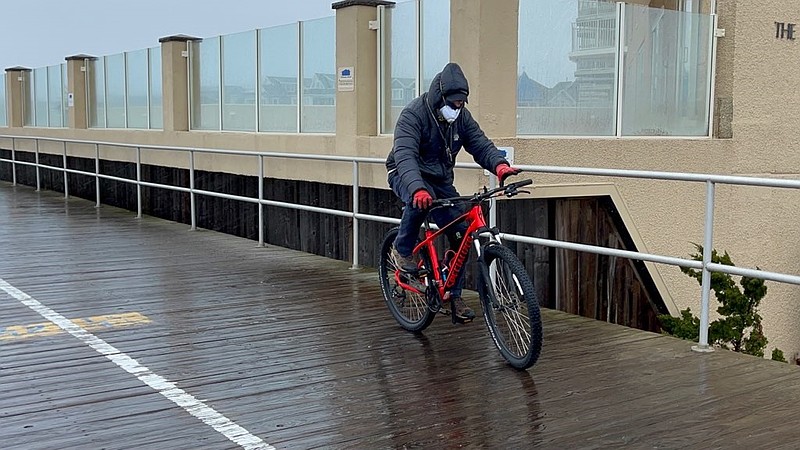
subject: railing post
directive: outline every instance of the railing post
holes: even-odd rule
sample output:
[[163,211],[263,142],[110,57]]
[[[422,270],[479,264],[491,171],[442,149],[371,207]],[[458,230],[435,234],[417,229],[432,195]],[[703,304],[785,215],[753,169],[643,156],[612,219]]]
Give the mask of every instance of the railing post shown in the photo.
[[12,186],[16,186],[17,182],[16,181],[16,167],[15,160],[16,162],[15,155],[15,140],[16,139],[12,138],[12,147],[11,151],[12,159]]
[[[489,228],[497,226],[496,198],[492,197],[489,202]],[[489,173],[489,189],[491,190],[497,187],[497,179],[496,175]]]
[[101,204],[100,181],[99,173],[100,174],[99,144],[95,144],[95,173],[96,195],[96,203],[95,207],[99,208]]
[[66,200],[69,196],[68,180],[67,163],[67,144],[65,140],[63,143],[63,149],[62,153],[63,159],[63,166],[64,188],[64,196]]
[[259,163],[258,178],[258,197],[259,201],[258,206],[258,232],[259,236],[258,243],[258,247],[264,247],[264,207],[263,203],[264,197],[264,163],[263,156],[259,154],[258,159]]
[[711,261],[711,257],[713,249],[713,224],[715,184],[711,181],[706,181],[707,190],[706,199],[705,224],[703,251],[703,263],[701,285],[701,313],[700,320],[699,341],[698,345],[691,348],[698,352],[712,352],[713,348],[709,346],[708,340],[709,322],[709,309],[710,293],[711,273],[708,269],[708,265]]
[[616,67],[616,71],[618,75],[614,93],[615,105],[615,136],[619,137],[622,136],[622,120],[623,104],[622,99],[624,83],[624,60],[625,38],[625,2],[618,2],[616,5],[617,29],[616,40],[617,38],[616,52],[616,59],[615,63]]
[[142,218],[142,197],[141,174],[141,147],[137,147],[136,160],[136,174],[137,202],[137,218],[140,219]]
[[190,198],[190,206],[191,222],[191,226],[190,230],[196,230],[195,207],[195,195],[194,190],[195,186],[194,163],[194,150],[189,150],[190,158]]
[[359,167],[358,161],[353,161],[353,183],[352,198],[353,224],[352,228],[353,242],[352,269],[359,269],[359,221],[357,215],[359,212]]
[[[39,140],[38,137],[35,141],[35,159],[36,189],[37,192],[41,190],[40,171],[39,145]],[[13,138],[12,140],[12,146],[13,144]]]

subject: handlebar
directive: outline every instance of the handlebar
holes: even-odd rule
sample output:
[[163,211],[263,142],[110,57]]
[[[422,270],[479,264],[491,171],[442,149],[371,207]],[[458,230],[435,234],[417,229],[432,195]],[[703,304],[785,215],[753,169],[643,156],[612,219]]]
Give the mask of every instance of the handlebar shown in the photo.
[[512,197],[526,191],[520,191],[519,188],[533,184],[533,179],[526,179],[488,190],[485,187],[483,192],[479,192],[471,196],[464,196],[441,199],[434,200],[429,209],[432,209],[440,207],[453,206],[458,203],[479,203],[494,197],[505,196]]

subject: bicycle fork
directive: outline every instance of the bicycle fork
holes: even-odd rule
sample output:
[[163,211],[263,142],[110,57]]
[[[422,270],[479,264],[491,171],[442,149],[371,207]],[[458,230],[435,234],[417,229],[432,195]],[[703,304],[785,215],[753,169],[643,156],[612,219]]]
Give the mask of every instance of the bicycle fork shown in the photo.
[[[491,305],[493,308],[497,308],[499,304],[497,300],[495,291],[492,286],[494,285],[497,275],[496,271],[491,271],[489,266],[485,258],[485,249],[494,245],[501,245],[498,228],[487,228],[476,232],[476,236],[473,240],[477,255],[477,263],[479,274],[478,289],[479,297],[488,299],[487,306]],[[488,242],[483,246],[477,236],[483,236],[488,238]]]

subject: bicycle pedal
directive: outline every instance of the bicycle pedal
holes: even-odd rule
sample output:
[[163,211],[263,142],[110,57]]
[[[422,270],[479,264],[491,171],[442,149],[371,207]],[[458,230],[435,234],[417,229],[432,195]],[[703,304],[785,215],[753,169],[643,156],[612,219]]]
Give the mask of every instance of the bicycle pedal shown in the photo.
[[474,321],[474,317],[472,318],[463,318],[453,315],[453,323],[456,324],[466,324],[470,323]]

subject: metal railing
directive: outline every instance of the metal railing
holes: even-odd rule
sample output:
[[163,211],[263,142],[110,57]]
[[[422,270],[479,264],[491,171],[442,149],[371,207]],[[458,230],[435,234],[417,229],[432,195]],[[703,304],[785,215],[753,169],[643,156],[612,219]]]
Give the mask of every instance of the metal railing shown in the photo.
[[[384,158],[376,158],[271,152],[255,152],[202,148],[191,148],[128,144],[108,142],[0,135],[0,139],[12,139],[11,159],[0,158],[0,162],[10,163],[12,167],[12,183],[16,185],[16,166],[34,166],[36,171],[36,189],[40,190],[40,168],[64,172],[64,197],[69,197],[68,184],[69,173],[95,177],[96,189],[96,207],[100,206],[100,180],[105,179],[137,185],[137,219],[142,217],[142,186],[172,190],[190,193],[191,229],[196,229],[196,195],[203,195],[258,204],[258,246],[264,246],[264,206],[274,206],[351,218],[353,222],[352,267],[358,267],[359,220],[364,220],[395,224],[400,223],[399,219],[359,213],[359,169],[361,164],[384,164]],[[712,263],[715,188],[717,184],[800,189],[800,180],[791,180],[706,174],[530,165],[515,165],[524,170],[538,173],[579,175],[704,183],[706,187],[706,202],[702,261],[692,260],[654,254],[505,233],[501,233],[501,237],[511,241],[691,268],[702,270],[700,333],[699,344],[692,349],[702,352],[712,350],[708,343],[710,284],[710,273],[716,272],[800,285],[800,276],[756,269],[750,269]],[[264,159],[277,158],[347,162],[352,163],[352,211],[310,206],[265,199],[263,189]],[[247,156],[258,160],[259,185],[257,198],[209,191],[195,188],[195,156],[200,153]],[[142,149],[157,151],[182,151],[188,153],[190,179],[189,188],[143,181],[141,175]],[[132,149],[136,151],[136,180],[100,174],[100,146]],[[67,168],[67,144],[95,145],[95,172],[88,172]],[[39,145],[41,141],[62,142],[63,167],[48,166],[39,162]],[[34,140],[35,162],[16,160],[16,143],[20,140]],[[481,169],[475,163],[458,163],[455,167]],[[490,224],[496,222],[496,208],[490,208]],[[490,184],[496,183],[496,179],[492,174]]]

